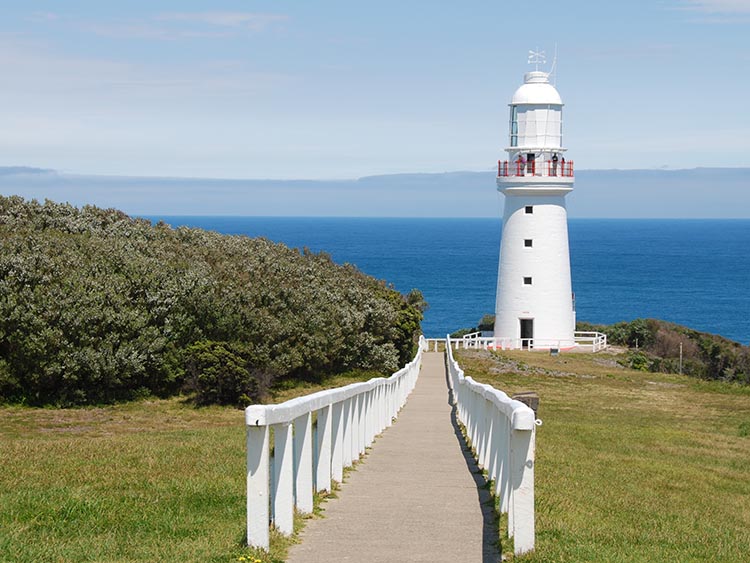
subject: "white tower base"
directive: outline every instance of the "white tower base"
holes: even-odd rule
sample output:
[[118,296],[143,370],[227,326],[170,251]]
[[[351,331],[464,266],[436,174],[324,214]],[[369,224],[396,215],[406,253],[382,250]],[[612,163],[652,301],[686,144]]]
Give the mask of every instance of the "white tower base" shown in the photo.
[[505,347],[542,349],[574,347],[575,314],[573,307],[568,242],[567,215],[564,197],[572,188],[546,178],[528,178],[514,186],[510,181],[497,181],[505,196],[505,205],[501,245],[494,332],[495,338],[504,340]]

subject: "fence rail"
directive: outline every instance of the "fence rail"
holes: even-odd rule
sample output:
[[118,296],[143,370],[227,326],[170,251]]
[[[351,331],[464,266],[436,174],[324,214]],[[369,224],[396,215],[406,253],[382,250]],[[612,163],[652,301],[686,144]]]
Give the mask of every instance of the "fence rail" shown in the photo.
[[[388,378],[377,378],[361,383],[315,393],[276,405],[251,405],[245,411],[247,435],[247,545],[269,549],[269,522],[284,535],[292,535],[294,509],[308,514],[313,511],[313,491],[330,491],[332,480],[341,482],[344,468],[353,464],[382,430],[390,425],[416,384],[426,343],[421,336],[417,354],[411,362]],[[315,432],[313,428],[313,413],[316,414]],[[271,441],[274,453],[271,458]]]
[[607,338],[606,334],[590,331],[575,331],[574,336],[577,344],[581,346],[591,346],[593,353],[608,348]]
[[446,348],[449,379],[458,419],[465,426],[467,435],[475,451],[475,456],[480,467],[487,471],[488,478],[494,480],[494,493],[500,501],[500,512],[508,514],[508,535],[514,539],[514,554],[522,554],[534,549],[535,535],[534,495],[535,427],[542,422],[537,421],[533,410],[523,403],[508,397],[505,393],[485,384],[481,384],[466,376],[454,358],[452,351],[453,343],[448,335]]
[[488,337],[483,337],[478,333],[473,333],[450,341],[454,349],[461,348],[511,350],[519,349],[540,350],[589,350],[595,353],[608,347],[606,334],[595,332],[581,332],[575,331],[573,342],[561,340],[532,338]]

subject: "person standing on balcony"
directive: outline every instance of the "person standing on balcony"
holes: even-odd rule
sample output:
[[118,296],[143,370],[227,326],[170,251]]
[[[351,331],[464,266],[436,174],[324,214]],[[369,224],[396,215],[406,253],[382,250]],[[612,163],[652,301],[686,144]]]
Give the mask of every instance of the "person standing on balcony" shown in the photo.
[[553,153],[552,160],[552,174],[553,176],[557,176],[558,158],[558,157],[557,153]]
[[526,163],[526,159],[525,155],[521,153],[518,157],[517,162],[517,174],[523,176],[525,175]]

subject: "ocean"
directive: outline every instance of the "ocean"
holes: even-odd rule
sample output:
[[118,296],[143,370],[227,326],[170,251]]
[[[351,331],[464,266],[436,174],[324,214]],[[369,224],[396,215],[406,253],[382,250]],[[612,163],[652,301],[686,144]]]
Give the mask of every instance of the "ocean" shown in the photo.
[[[572,277],[578,320],[607,324],[642,317],[663,319],[745,343],[750,342],[750,220],[570,219],[569,226]],[[501,219],[303,218],[200,216],[148,216],[151,221],[163,220],[174,227],[183,225],[253,237],[261,236],[288,246],[328,252],[337,263],[352,263],[364,272],[389,283],[403,293],[418,287],[430,305],[422,325],[425,336],[438,338],[458,329],[475,326],[483,315],[494,311]]]

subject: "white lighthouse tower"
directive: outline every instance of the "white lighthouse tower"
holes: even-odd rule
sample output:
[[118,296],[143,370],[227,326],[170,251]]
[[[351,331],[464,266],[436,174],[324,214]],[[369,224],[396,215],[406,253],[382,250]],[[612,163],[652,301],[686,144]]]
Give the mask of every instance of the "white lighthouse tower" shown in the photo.
[[537,70],[525,74],[523,83],[513,95],[510,105],[508,160],[499,162],[497,188],[505,197],[496,304],[494,334],[497,345],[507,348],[565,348],[574,346],[575,306],[572,292],[565,197],[573,188],[573,162],[565,158],[566,149],[562,145],[562,101],[556,89],[549,81],[549,74],[538,70],[543,54],[533,52],[529,62],[537,64]]

